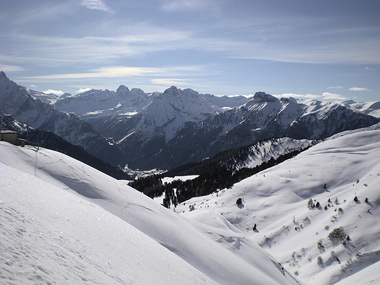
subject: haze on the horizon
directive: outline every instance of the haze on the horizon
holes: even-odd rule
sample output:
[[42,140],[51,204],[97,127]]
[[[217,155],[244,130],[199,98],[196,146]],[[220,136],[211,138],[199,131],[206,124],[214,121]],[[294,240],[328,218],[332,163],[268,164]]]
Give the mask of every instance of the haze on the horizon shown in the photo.
[[1,3],[0,16],[0,70],[6,72],[9,78],[28,88],[60,94],[64,92],[74,93],[91,88],[116,90],[119,85],[142,88],[145,92],[162,91],[172,85],[218,95],[248,95],[260,90],[275,95],[324,100],[380,101],[380,2],[368,0],[329,1],[275,0],[262,1],[242,0],[236,1],[218,0],[148,0],[134,1],[114,0],[16,1],[6,0]]

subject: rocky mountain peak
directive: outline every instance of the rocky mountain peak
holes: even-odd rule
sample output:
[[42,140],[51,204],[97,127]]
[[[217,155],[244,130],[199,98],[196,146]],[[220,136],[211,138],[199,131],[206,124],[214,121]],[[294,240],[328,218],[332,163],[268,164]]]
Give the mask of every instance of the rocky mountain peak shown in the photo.
[[130,92],[129,88],[124,85],[120,85],[117,90],[116,92],[119,93],[126,94],[124,93],[128,94]]
[[3,71],[0,71],[0,80],[1,86],[3,86],[7,85],[11,83],[11,81],[6,75]]
[[130,91],[131,94],[133,94],[144,97],[147,97],[147,95],[142,89],[138,88],[132,88]]
[[280,101],[277,98],[264,92],[256,92],[253,98],[254,101],[259,102],[275,102]]
[[280,99],[281,102],[286,103],[293,103],[297,104],[297,100],[295,98],[291,97],[287,98],[283,97]]
[[178,95],[178,93],[179,89],[175,86],[171,86],[171,87],[165,90],[163,94],[165,96],[173,96]]

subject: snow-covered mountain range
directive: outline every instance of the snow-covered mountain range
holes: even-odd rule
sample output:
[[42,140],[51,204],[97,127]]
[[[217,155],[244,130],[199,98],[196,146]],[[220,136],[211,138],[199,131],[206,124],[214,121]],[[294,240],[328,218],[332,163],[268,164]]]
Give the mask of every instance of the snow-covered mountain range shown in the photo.
[[8,79],[4,72],[0,72],[0,113],[9,115],[19,122],[27,125],[35,129],[52,132],[73,144],[82,146],[86,151],[95,156],[108,162],[116,160],[120,154],[115,147],[111,147],[105,138],[93,129],[91,125],[84,121],[79,119],[76,115],[58,111],[51,105],[33,97],[32,94],[36,94],[36,92],[32,92]]
[[222,151],[252,144],[259,141],[275,137],[291,137],[299,139],[316,139],[325,138],[339,132],[372,125],[379,122],[379,102],[365,103],[344,102],[340,103],[311,100],[279,99],[263,92],[257,92],[252,99],[241,96],[229,97],[219,97],[208,94],[202,94],[190,89],[181,90],[173,86],[162,93],[145,94],[141,89],[135,88],[131,90],[122,85],[115,91],[103,90],[92,90],[74,95],[66,94],[58,98],[52,95],[42,96],[39,92],[26,89],[9,80],[2,72],[0,78],[0,111],[13,116],[16,120],[34,127],[55,133],[71,143],[80,145],[90,153],[114,165],[134,169],[146,170],[153,169],[172,169],[185,163],[201,161]]
[[377,284],[380,280],[380,227],[378,221],[380,207],[380,124],[372,127],[338,134],[312,147],[293,158],[244,180],[229,188],[207,196],[194,198],[177,206],[174,213],[128,186],[125,181],[118,181],[78,161],[59,153],[45,149],[23,148],[0,142],[0,207],[2,214],[0,233],[0,279],[10,283],[78,283],[213,284],[296,284],[297,280],[306,284],[331,284],[339,281],[343,284]]
[[[341,131],[368,126],[380,120],[367,115],[376,115],[376,103],[366,107],[361,107],[357,104],[347,102],[343,103],[323,102],[312,100],[279,99],[263,92],[257,92],[253,98],[237,97],[219,97],[201,94],[190,89],[182,90],[172,86],[163,93],[145,94],[140,90],[134,92],[141,99],[126,99],[119,95],[123,89],[125,94],[134,93],[122,85],[116,92],[104,91],[90,91],[93,95],[90,100],[87,93],[80,94],[55,101],[54,106],[63,111],[73,112],[89,123],[100,133],[106,137],[111,139],[125,151],[125,160],[131,168],[149,169],[153,168],[170,169],[178,166],[184,162],[200,161],[205,158],[213,156],[222,151],[251,144],[264,139],[287,136],[302,139],[324,138]],[[106,102],[103,108],[97,103],[93,106],[89,102]],[[129,104],[138,100],[138,104]],[[75,108],[83,109],[75,112]],[[98,99],[92,99],[96,95]]]
[[180,165],[184,161],[200,161],[206,157],[211,157],[222,151],[252,144],[258,141],[275,137],[291,137],[299,139],[316,139],[325,138],[338,132],[372,125],[380,120],[379,119],[353,110],[340,103],[330,102],[322,102],[311,100],[279,99],[259,91],[254,97],[245,104],[217,114],[197,123],[189,123],[177,133],[175,137],[162,147],[156,149],[156,153],[139,164],[146,167],[150,164],[160,165],[162,169]]

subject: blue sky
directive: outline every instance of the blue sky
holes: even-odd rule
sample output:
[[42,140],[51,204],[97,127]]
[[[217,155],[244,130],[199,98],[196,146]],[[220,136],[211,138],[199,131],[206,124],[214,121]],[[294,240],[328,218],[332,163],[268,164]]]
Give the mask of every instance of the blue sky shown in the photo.
[[59,94],[65,92],[74,93],[90,88],[116,90],[121,83],[131,88],[138,87],[146,92],[161,91],[173,85],[182,88],[191,88],[201,93],[209,93],[217,95],[247,95],[262,91],[275,95],[324,100],[341,100],[352,99],[358,102],[380,100],[380,0],[331,0],[327,1],[283,0],[103,0],[16,0],[2,0],[0,12],[0,70],[4,70],[9,78],[26,87],[42,91],[50,90]]

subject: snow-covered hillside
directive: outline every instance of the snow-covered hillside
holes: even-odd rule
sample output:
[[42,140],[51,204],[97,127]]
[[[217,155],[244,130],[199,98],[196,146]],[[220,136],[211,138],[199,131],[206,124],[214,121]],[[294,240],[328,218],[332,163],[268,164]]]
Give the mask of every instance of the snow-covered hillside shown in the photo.
[[[296,282],[275,260],[251,240],[243,235],[224,218],[218,217],[218,227],[214,229],[210,228],[206,231],[177,214],[159,205],[149,198],[131,188],[123,181],[118,181],[88,166],[57,152],[29,147],[23,148],[0,142],[0,202],[1,216],[0,239],[0,277],[2,281],[11,284],[62,283],[70,284],[88,282],[99,284],[214,284],[295,284]],[[212,229],[213,238],[205,233]]]
[[[231,189],[225,189],[217,193],[202,197],[194,198],[177,206],[176,211],[191,220],[216,240],[221,238],[215,234],[222,220],[230,223],[236,234],[229,242],[235,242],[243,237],[259,244],[270,253],[290,272],[306,284],[331,284],[341,280],[342,284],[353,284],[358,281],[362,284],[374,284],[380,282],[380,226],[379,222],[380,208],[380,124],[370,128],[342,133],[316,145],[294,158],[235,184]],[[239,197],[242,203],[237,205]]]

